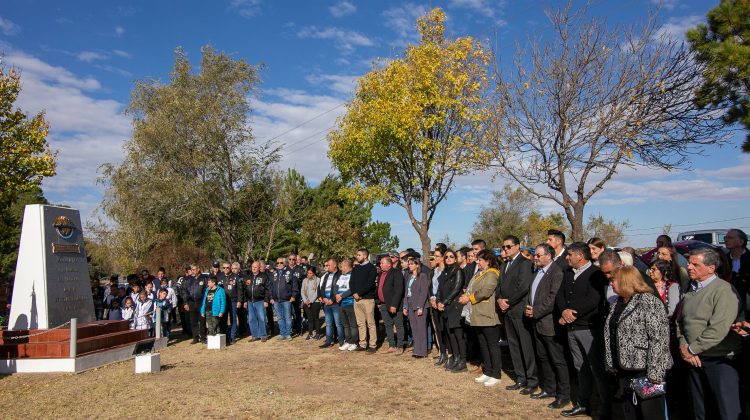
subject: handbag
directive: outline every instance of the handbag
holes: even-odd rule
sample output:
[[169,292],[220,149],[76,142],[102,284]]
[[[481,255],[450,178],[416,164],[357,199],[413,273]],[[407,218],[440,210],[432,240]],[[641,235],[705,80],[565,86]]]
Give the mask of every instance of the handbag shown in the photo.
[[637,406],[637,400],[636,396],[644,400],[660,396],[666,394],[666,388],[664,383],[654,384],[645,376],[631,379],[630,383],[630,387],[633,391],[633,404]]

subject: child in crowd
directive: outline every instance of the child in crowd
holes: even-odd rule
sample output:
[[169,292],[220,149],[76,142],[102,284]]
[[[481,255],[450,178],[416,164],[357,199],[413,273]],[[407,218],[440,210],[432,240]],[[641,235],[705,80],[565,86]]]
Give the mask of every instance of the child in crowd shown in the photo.
[[124,299],[121,311],[121,315],[123,320],[130,321],[130,329],[134,329],[133,323],[134,313],[135,309],[134,304],[132,297],[129,296]]
[[150,330],[152,325],[153,313],[153,300],[149,299],[146,290],[140,292],[138,299],[135,306],[135,311],[133,317],[134,318],[133,323],[134,329],[139,330]]
[[[116,299],[112,299],[109,305],[108,314],[108,320],[122,320],[123,318],[119,300],[115,298]],[[112,294],[111,297],[115,297]]]
[[168,290],[164,288],[160,288],[158,292],[158,297],[156,301],[156,307],[160,308],[161,314],[161,330],[163,337],[169,338],[170,326],[169,322],[170,320],[170,312],[173,306],[171,301],[168,298]]

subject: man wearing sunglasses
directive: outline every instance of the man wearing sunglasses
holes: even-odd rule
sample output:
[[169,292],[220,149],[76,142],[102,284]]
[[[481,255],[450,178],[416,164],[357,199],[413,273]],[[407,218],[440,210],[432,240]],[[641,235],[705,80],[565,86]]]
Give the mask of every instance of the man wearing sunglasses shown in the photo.
[[299,260],[297,254],[290,254],[288,258],[288,267],[291,272],[297,287],[298,293],[295,297],[294,301],[292,301],[292,329],[293,335],[299,335],[302,331],[301,292],[302,283],[306,276],[306,270],[302,265],[298,264]]
[[297,285],[291,270],[285,264],[286,260],[282,257],[277,259],[276,266],[276,270],[273,276],[271,291],[271,298],[270,302],[274,307],[277,314],[280,334],[279,341],[292,341],[292,302],[294,302],[299,292]]

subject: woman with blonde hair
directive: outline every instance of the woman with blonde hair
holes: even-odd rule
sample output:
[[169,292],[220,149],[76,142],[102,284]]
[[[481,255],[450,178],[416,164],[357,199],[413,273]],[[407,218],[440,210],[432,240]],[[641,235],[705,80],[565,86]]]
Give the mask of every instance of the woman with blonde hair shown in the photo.
[[[625,419],[666,419],[665,396],[663,390],[650,395],[643,394],[655,389],[652,385],[658,385],[664,382],[665,373],[673,364],[669,349],[669,326],[665,305],[646,283],[637,268],[630,266],[623,266],[614,271],[612,281],[613,291],[619,296],[615,304],[611,305],[604,332],[606,365],[609,372],[615,374],[617,386],[614,399],[619,402]],[[636,384],[647,385],[641,388]]]

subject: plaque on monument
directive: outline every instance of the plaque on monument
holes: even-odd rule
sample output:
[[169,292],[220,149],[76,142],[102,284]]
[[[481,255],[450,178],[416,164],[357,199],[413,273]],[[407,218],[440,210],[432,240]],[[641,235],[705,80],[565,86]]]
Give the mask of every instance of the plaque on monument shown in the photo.
[[43,329],[53,328],[63,324],[73,318],[77,318],[79,323],[95,321],[95,315],[83,238],[79,211],[68,208],[36,204],[25,207],[8,327],[12,330]]

